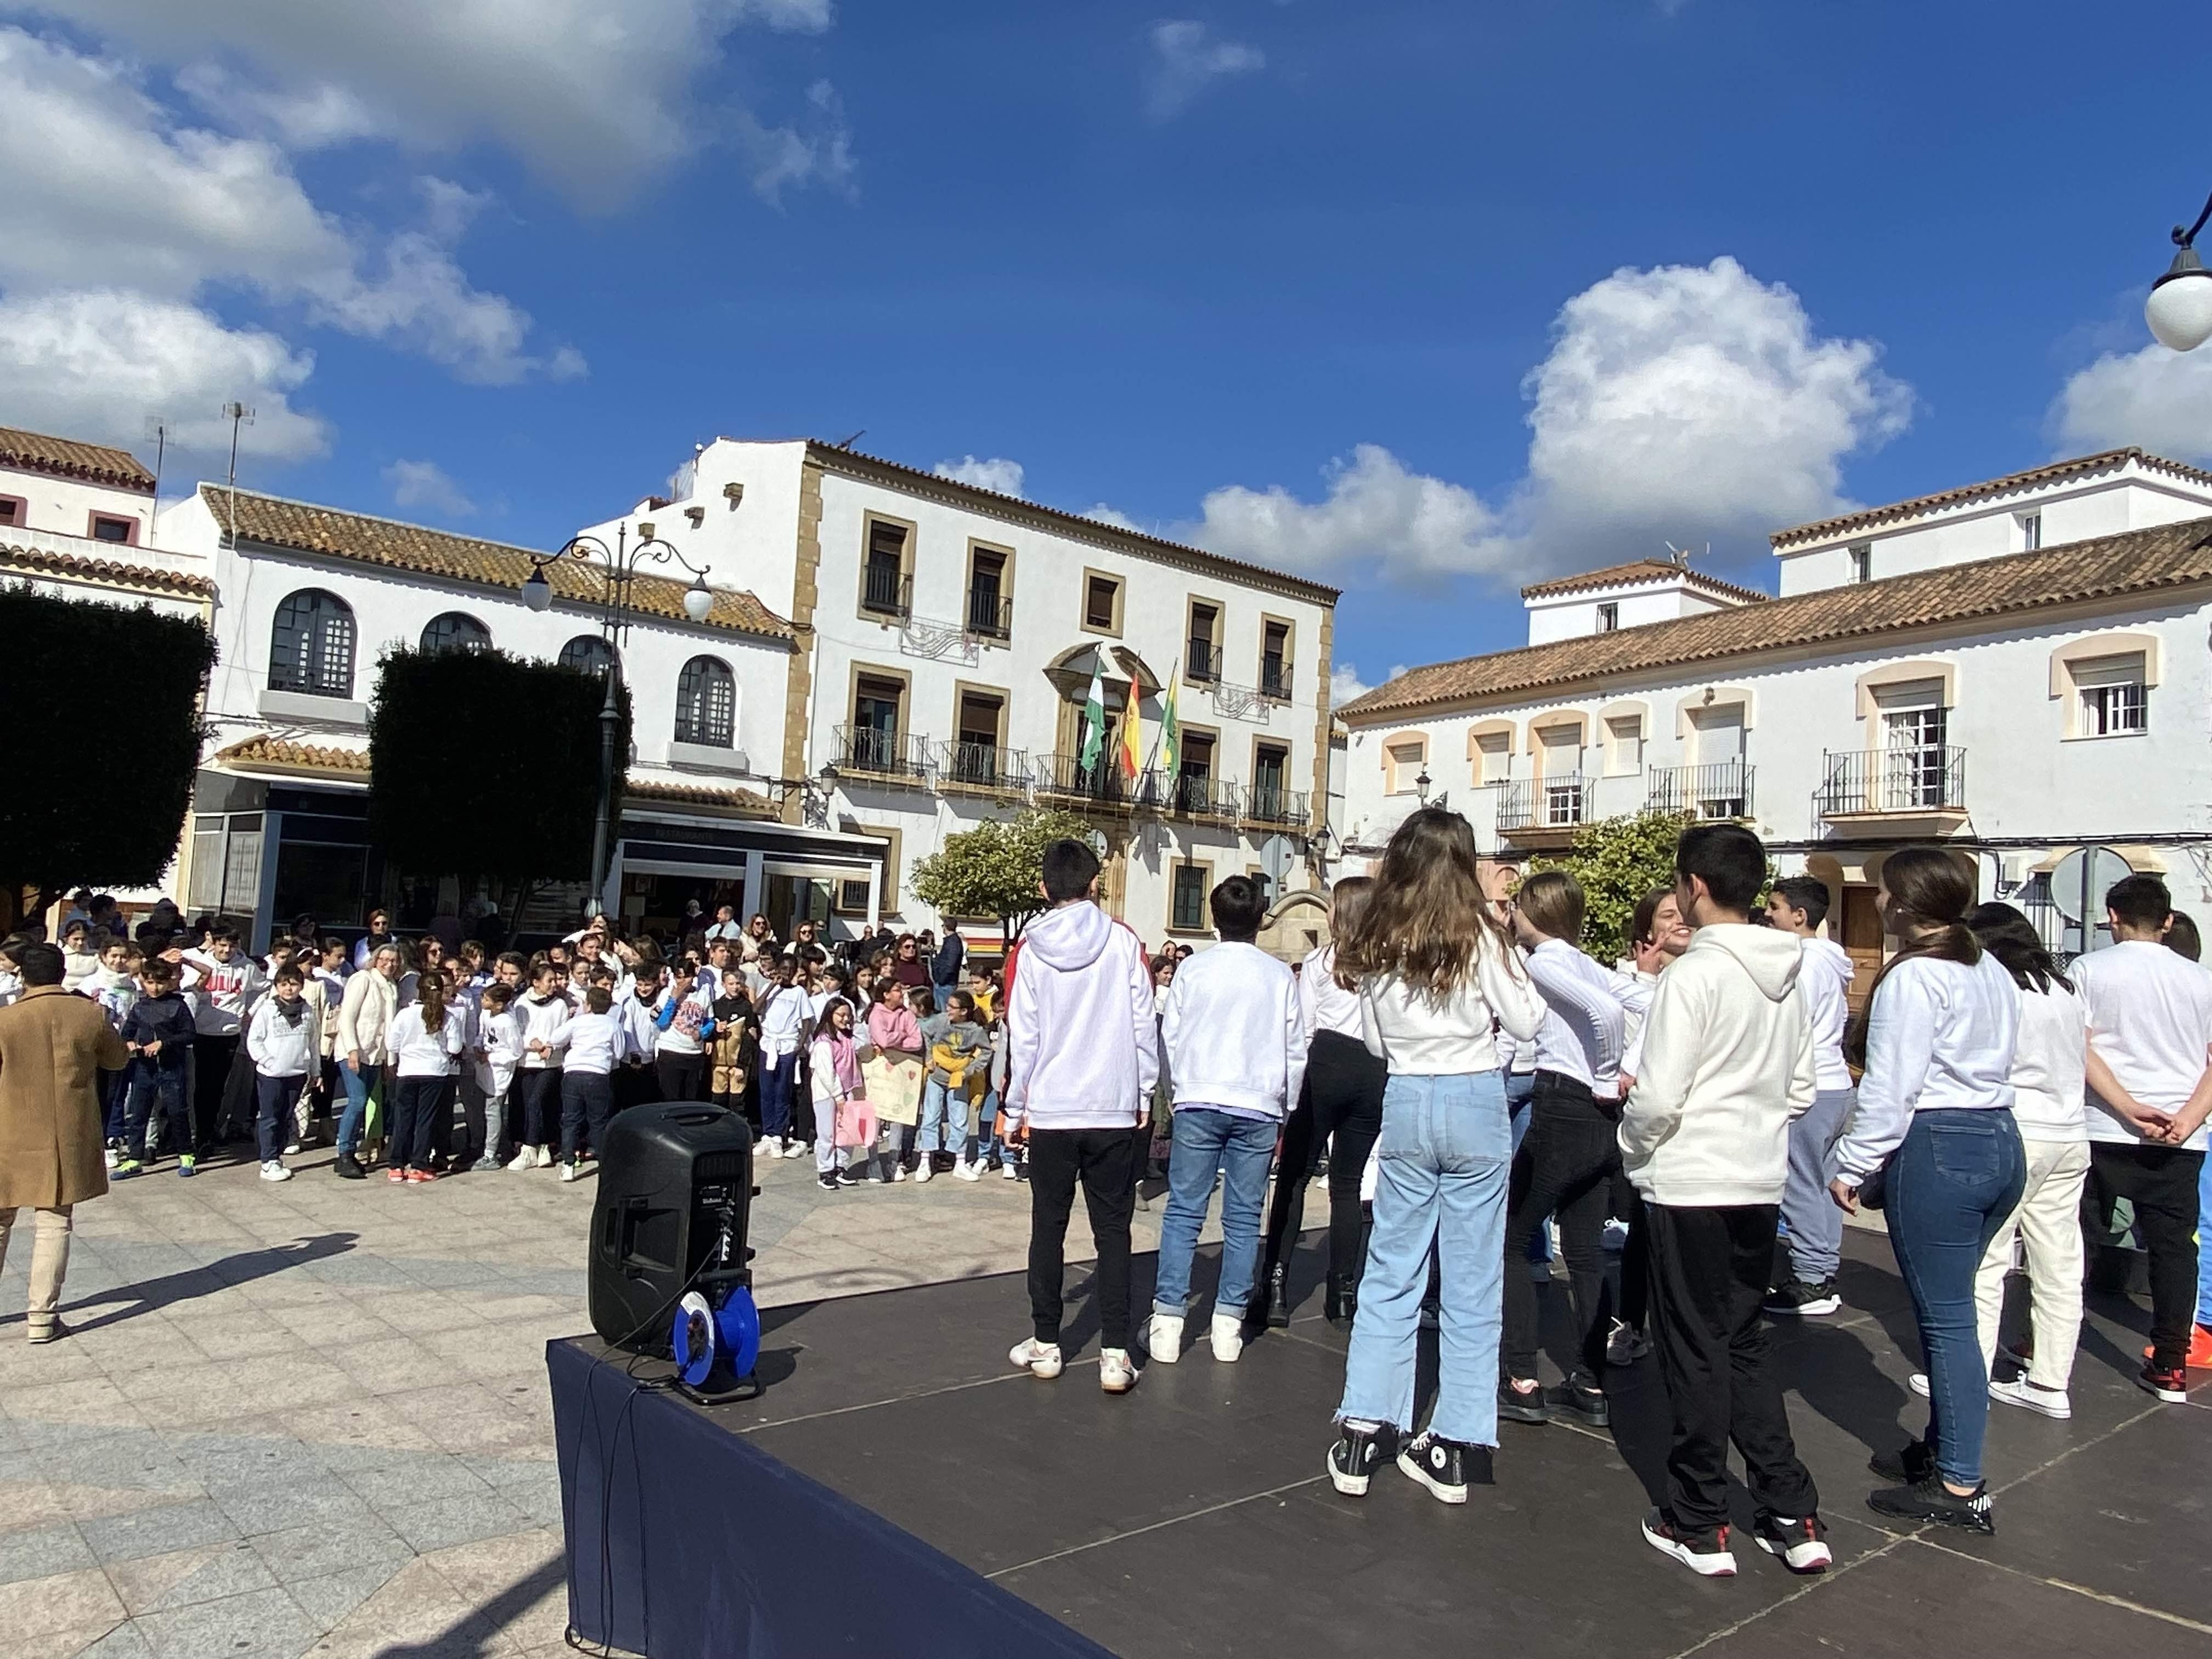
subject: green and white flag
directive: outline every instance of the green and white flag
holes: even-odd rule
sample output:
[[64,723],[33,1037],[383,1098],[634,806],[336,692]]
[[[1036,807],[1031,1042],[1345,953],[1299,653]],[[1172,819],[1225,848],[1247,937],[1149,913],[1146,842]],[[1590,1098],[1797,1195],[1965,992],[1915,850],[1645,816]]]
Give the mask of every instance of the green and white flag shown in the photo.
[[1084,709],[1085,729],[1079,757],[1081,768],[1087,773],[1095,771],[1101,759],[1107,720],[1103,670],[1103,652],[1094,653],[1094,670]]
[[1157,749],[1158,763],[1160,771],[1169,777],[1176,776],[1179,769],[1180,748],[1180,728],[1178,702],[1180,672],[1178,669],[1160,701],[1159,732]]

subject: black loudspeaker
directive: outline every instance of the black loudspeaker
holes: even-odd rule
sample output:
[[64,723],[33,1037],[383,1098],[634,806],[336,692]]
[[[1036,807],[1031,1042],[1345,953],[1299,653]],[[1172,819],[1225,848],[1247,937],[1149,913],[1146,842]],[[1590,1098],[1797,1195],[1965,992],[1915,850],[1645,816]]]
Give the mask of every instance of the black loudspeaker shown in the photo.
[[743,1116],[705,1103],[674,1102],[633,1107],[611,1119],[600,1154],[588,1270],[588,1306],[592,1328],[607,1343],[641,1352],[667,1353],[676,1305],[687,1291],[701,1291],[714,1304],[729,1287],[749,1285],[747,1232],[751,1183],[751,1134]]

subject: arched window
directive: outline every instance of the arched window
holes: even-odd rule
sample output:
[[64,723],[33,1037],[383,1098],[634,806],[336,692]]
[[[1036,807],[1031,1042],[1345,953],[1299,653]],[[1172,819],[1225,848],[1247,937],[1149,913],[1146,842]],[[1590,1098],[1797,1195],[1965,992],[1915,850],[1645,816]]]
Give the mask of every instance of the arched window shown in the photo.
[[424,629],[421,637],[421,648],[427,653],[457,651],[473,653],[489,650],[492,642],[488,629],[477,619],[460,612],[446,612],[434,618]]
[[681,672],[678,690],[674,737],[677,742],[725,748],[734,747],[734,679],[729,666],[715,658],[700,656],[689,660]]
[[613,664],[614,653],[605,639],[599,635],[586,635],[573,637],[562,648],[557,657],[558,665],[595,675],[603,674]]
[[276,607],[267,681],[271,690],[342,698],[352,697],[356,628],[353,612],[343,600],[325,590],[305,590],[288,596]]

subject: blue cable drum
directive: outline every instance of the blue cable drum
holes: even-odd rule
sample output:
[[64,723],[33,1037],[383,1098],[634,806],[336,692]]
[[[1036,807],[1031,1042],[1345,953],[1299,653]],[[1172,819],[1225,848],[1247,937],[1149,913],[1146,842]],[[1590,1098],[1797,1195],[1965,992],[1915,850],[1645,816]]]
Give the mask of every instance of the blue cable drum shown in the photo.
[[762,1331],[759,1314],[750,1288],[741,1285],[732,1288],[714,1316],[718,1337],[723,1351],[727,1354],[732,1375],[741,1379],[751,1376],[757,1359]]

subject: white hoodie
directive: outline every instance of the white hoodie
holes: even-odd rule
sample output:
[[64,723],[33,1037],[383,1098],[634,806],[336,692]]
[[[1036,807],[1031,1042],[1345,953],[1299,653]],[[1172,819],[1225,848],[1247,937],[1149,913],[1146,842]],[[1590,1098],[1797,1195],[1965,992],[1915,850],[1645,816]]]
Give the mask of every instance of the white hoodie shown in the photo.
[[1663,1206],[1707,1207],[1779,1203],[1786,1182],[1789,1122],[1811,1107],[1816,1091],[1812,1022],[1803,994],[1796,988],[1802,957],[1797,936],[1748,923],[1700,927],[1683,955],[1659,978],[1642,1038],[1641,1066],[1617,1132],[1626,1174],[1645,1200]]
[[249,1018],[245,1045],[259,1076],[275,1079],[300,1079],[315,1069],[315,1045],[319,1032],[319,1010],[303,997],[294,1005],[300,1017],[295,1020],[285,1019],[279,998],[272,993],[262,1000]]
[[1029,924],[1007,959],[1005,975],[1008,1055],[1006,1107],[1009,1115],[1037,1129],[1133,1128],[1139,1122],[1159,1073],[1151,971],[1136,934],[1092,902],[1077,901],[1048,910]]
[[1248,942],[1224,941],[1196,954],[1180,967],[1164,1000],[1161,1030],[1176,1105],[1231,1107],[1285,1119],[1298,1092],[1305,1067],[1307,1044],[1297,981],[1286,966]]
[[1814,937],[1803,939],[1799,980],[1814,1028],[1816,1086],[1823,1092],[1850,1090],[1853,1084],[1842,1049],[1848,1017],[1847,993],[1856,969],[1847,951],[1831,939]]

